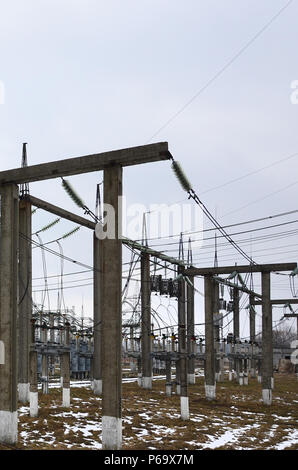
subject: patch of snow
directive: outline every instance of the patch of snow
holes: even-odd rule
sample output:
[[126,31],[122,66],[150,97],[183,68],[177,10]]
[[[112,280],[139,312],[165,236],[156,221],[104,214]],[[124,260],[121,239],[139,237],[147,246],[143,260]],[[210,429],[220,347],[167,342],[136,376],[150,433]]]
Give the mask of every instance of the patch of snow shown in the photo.
[[242,428],[238,428],[233,430],[227,430],[220,436],[216,437],[209,435],[208,436],[210,440],[209,442],[200,445],[204,448],[213,449],[226,445],[226,444],[235,443],[240,436],[241,436],[251,429],[260,427],[260,425],[258,424],[254,424],[252,425],[247,425]]
[[294,445],[298,444],[298,430],[287,429],[286,431],[288,432],[288,439],[270,448],[277,450],[282,450],[293,445]]

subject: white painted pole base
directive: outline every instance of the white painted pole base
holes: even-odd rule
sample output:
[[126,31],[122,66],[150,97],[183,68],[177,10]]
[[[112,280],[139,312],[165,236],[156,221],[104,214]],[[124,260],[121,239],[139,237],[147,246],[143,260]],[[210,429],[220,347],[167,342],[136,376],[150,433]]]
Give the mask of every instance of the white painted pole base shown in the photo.
[[140,386],[141,388],[142,384],[142,374],[139,373],[138,375],[138,379],[137,380],[138,386]]
[[30,399],[30,384],[28,383],[19,383],[18,386],[18,398],[20,402],[24,403],[28,403]]
[[30,417],[37,417],[38,415],[38,392],[30,392]]
[[93,382],[93,388],[94,394],[98,396],[102,394],[102,380],[100,379],[94,379]]
[[195,375],[194,373],[192,374],[187,374],[187,380],[188,384],[192,384],[191,385],[195,384]]
[[172,386],[170,385],[166,385],[166,396],[171,396],[172,392]]
[[8,444],[16,444],[18,439],[18,423],[17,412],[4,411],[0,411],[0,442]]
[[62,395],[62,406],[67,408],[70,407],[70,388],[63,388]]
[[63,377],[60,377],[60,385],[62,389],[63,387]]
[[189,420],[189,398],[187,397],[181,396],[180,399],[181,415],[181,419],[184,420]]
[[258,383],[262,383],[262,376],[260,375],[258,375],[257,379]]
[[205,384],[205,396],[207,400],[214,400],[216,397],[216,385],[209,385]]
[[272,376],[271,381],[271,389],[274,390],[274,379]]
[[152,389],[152,376],[150,377],[142,377],[142,388],[147,389]]
[[102,416],[102,450],[120,450],[122,446],[122,419],[108,416]]
[[179,395],[181,394],[181,385],[180,384],[176,384],[176,394]]
[[262,399],[264,404],[267,405],[271,405],[272,403],[272,390],[270,389],[263,389],[262,392]]
[[248,376],[246,373],[243,378],[243,383],[244,385],[248,385]]
[[233,372],[231,371],[229,371],[229,375],[228,378],[229,376],[229,381],[232,381],[233,379]]
[[239,376],[239,385],[243,386],[242,385],[244,384],[244,380],[243,373],[240,373]]
[[215,373],[215,378],[216,382],[219,382],[220,380],[220,373],[218,372]]

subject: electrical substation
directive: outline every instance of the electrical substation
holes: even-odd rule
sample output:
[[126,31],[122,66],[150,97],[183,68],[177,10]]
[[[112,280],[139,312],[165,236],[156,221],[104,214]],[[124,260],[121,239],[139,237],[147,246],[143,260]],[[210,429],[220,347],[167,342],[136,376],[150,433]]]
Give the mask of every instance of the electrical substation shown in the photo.
[[[184,430],[194,423],[192,404],[194,399],[208,407],[211,421],[218,402],[218,390],[221,385],[228,395],[228,386],[233,386],[233,392],[248,389],[253,383],[257,390],[258,412],[266,414],[275,401],[275,374],[285,361],[290,368],[293,349],[274,346],[272,310],[274,305],[284,306],[284,319],[291,318],[298,322],[298,317],[292,306],[298,303],[293,285],[298,272],[297,262],[257,264],[216,220],[196,193],[169,149],[167,141],[152,144],[62,160],[30,166],[27,161],[27,146],[23,145],[22,164],[20,168],[0,172],[1,219],[0,238],[0,444],[15,447],[20,441],[20,409],[23,424],[27,416],[32,422],[42,416],[43,399],[50,400],[54,385],[61,392],[55,406],[67,412],[75,401],[72,392],[79,385],[90,391],[90,399],[98,399],[102,411],[96,418],[100,431],[101,449],[121,450],[125,439],[123,407],[124,370],[139,390],[139,399],[144,400],[142,393],[152,395],[157,382],[159,396],[173,406],[172,399],[179,408],[174,422]],[[191,203],[198,206],[220,236],[242,257],[244,263],[219,266],[215,259],[214,265],[205,267],[193,261],[192,243],[188,234],[180,236],[179,256],[175,257],[150,245],[144,225],[144,240],[131,240],[121,233],[122,208],[121,204],[123,172],[127,166],[161,163],[173,168],[178,181]],[[84,248],[93,252],[92,280],[93,286],[93,310],[88,319],[80,319],[72,307],[65,305],[63,294],[64,270],[59,273],[59,304],[57,309],[46,308],[47,285],[41,303],[34,301],[32,289],[33,268],[32,249],[41,250],[44,264],[50,250],[40,237],[41,232],[49,229],[61,218],[76,224],[75,228],[57,240],[60,259],[68,263],[62,247],[63,241],[84,227],[92,234],[92,245]],[[30,183],[56,178],[82,212],[78,215],[50,202],[31,194]],[[103,198],[99,186],[89,189],[97,195],[95,212],[85,205],[68,180],[71,176],[101,171],[103,175]],[[274,299],[271,290],[271,279],[275,274],[289,279],[292,295],[286,298]],[[37,218],[40,210],[59,217],[32,236],[32,218]],[[198,334],[196,299],[199,293],[204,301],[204,320],[200,325],[202,333]],[[249,336],[242,338],[240,325],[243,308],[249,319]],[[168,299],[167,318],[155,305],[154,298]],[[134,296],[128,296],[128,288],[139,272],[138,288]],[[123,250],[131,254],[128,270],[123,272]],[[105,207],[113,208],[113,221],[105,220]],[[228,317],[232,328],[228,334],[223,323]],[[256,331],[256,317],[261,318],[261,334]],[[198,292],[197,279],[203,282],[203,292]],[[297,365],[293,365],[293,378],[298,374]],[[113,225],[113,236],[109,236],[109,222]],[[198,381],[202,381],[200,391],[196,389]],[[261,281],[255,288],[255,276]],[[89,413],[87,419],[95,420]],[[244,296],[248,301],[243,307]]]

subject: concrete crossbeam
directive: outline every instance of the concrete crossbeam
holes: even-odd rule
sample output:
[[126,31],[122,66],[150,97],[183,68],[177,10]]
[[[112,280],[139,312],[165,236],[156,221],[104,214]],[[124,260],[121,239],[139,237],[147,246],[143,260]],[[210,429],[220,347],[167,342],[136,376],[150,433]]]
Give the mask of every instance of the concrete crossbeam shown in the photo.
[[269,272],[280,271],[292,271],[297,268],[297,263],[279,263],[277,264],[239,265],[235,266],[215,267],[211,267],[201,268],[191,267],[184,270],[184,274],[187,276],[202,276],[211,275],[226,274],[230,274],[234,272],[241,273]]
[[103,170],[112,165],[128,166],[170,159],[170,155],[167,142],[162,142],[153,144],[146,145],[111,151],[90,155],[66,159],[14,169],[4,171],[0,172],[0,185],[10,183],[19,184],[56,178]]

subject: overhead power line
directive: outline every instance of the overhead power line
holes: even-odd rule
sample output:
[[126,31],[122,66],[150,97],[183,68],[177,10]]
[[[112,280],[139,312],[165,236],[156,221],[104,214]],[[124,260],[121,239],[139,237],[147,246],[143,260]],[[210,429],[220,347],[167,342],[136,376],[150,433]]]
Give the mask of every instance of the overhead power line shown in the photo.
[[[285,216],[294,214],[298,212],[298,210],[293,210],[291,211],[285,212],[268,216],[263,217],[255,219],[251,219],[249,220],[236,223],[222,226],[224,229],[243,225],[260,222],[266,220]],[[166,236],[155,237],[147,238],[148,241],[166,239],[174,238],[182,236],[181,235],[181,233],[186,236],[198,233],[203,233],[215,231],[218,229],[215,227],[211,227],[205,229],[190,231],[179,232],[179,234],[170,235]],[[136,241],[141,241],[140,239]]]
[[[238,232],[234,232],[229,236],[235,236],[258,231],[274,228],[292,224],[298,222],[298,219],[278,224],[269,225],[269,226],[260,227],[248,230]],[[176,242],[171,242],[156,244],[152,244],[151,247],[160,246],[178,245],[180,241],[174,241]],[[227,238],[226,233],[223,232],[222,235],[218,235],[217,238]],[[210,236],[212,237],[207,237],[203,239],[204,241],[209,240],[214,240],[214,236]],[[191,240],[194,242],[202,239],[195,239],[195,238]],[[188,243],[188,241],[184,239],[183,243]]]
[[242,47],[239,50],[232,58],[211,77],[186,103],[174,114],[153,134],[147,142],[148,143],[154,138],[163,130],[189,106],[212,84],[242,55],[269,27],[293,2],[293,0],[288,0],[281,9],[280,8],[276,14],[272,16],[268,22]]

